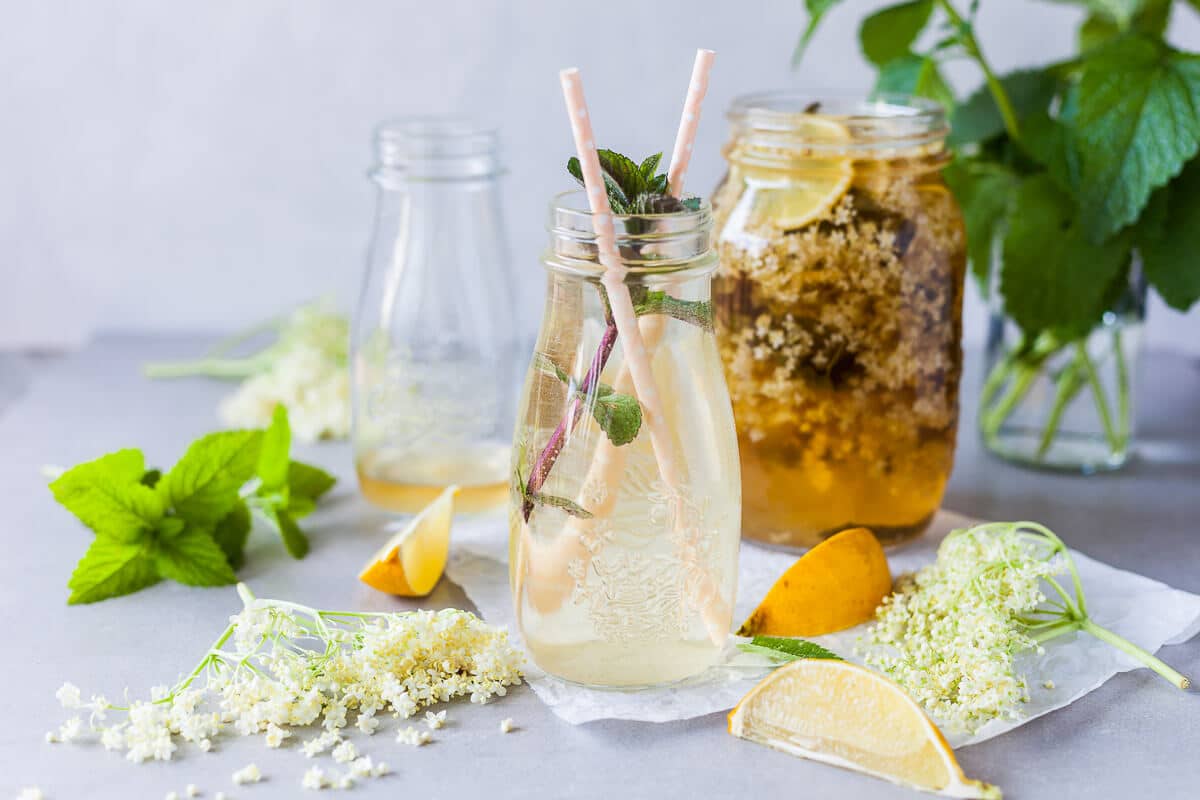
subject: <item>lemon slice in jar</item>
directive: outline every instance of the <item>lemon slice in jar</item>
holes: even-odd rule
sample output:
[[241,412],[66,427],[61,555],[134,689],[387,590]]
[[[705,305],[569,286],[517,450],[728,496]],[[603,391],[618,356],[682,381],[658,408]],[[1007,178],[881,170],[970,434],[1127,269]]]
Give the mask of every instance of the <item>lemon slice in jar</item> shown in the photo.
[[788,139],[795,139],[795,143],[788,143],[786,151],[780,147],[780,155],[791,162],[786,166],[746,163],[743,168],[746,182],[754,188],[754,206],[751,216],[753,223],[769,225],[781,231],[793,231],[804,227],[826,215],[835,207],[849,189],[853,178],[852,163],[844,148],[850,144],[851,134],[845,126],[831,119],[810,115],[799,115],[793,127],[788,133]]

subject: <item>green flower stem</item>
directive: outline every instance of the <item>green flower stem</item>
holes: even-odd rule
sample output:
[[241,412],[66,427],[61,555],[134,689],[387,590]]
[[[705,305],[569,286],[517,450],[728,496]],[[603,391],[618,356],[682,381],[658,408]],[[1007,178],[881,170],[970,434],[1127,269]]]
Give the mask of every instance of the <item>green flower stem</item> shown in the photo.
[[938,4],[951,22],[959,30],[967,54],[977,63],[984,75],[986,83],[997,105],[1009,137],[1015,142],[1020,142],[1020,133],[1018,119],[1015,109],[1002,84],[984,57],[980,47],[970,27],[948,0],[937,0]]
[[188,361],[151,363],[145,366],[143,372],[146,377],[156,378],[207,377],[227,379],[239,379],[248,377],[270,366],[275,356],[268,351],[248,358],[207,358]]
[[1104,628],[1085,618],[1078,624],[1080,629],[1121,650],[1139,661],[1165,678],[1180,689],[1188,689],[1191,684],[1189,679],[1153,655],[1124,638]]
[[982,426],[986,438],[991,439],[996,436],[1000,428],[1027,393],[1040,372],[1040,361],[1036,364],[1029,364],[1019,359],[1013,366],[1015,376],[1009,389],[1003,397],[991,408],[986,411],[983,419]]
[[1085,384],[1082,375],[1082,368],[1077,359],[1066,366],[1056,379],[1056,392],[1055,401],[1042,434],[1037,453],[1039,460],[1044,457],[1052,445],[1060,424],[1063,413]]
[[1097,369],[1088,352],[1084,341],[1080,341],[1075,344],[1077,356],[1083,365],[1108,442],[1113,453],[1119,452],[1120,442],[1111,415],[1103,387]]
[[1120,452],[1124,451],[1128,445],[1131,423],[1130,392],[1130,377],[1122,341],[1120,328],[1113,330],[1113,344],[1115,351],[1118,391],[1119,441]]

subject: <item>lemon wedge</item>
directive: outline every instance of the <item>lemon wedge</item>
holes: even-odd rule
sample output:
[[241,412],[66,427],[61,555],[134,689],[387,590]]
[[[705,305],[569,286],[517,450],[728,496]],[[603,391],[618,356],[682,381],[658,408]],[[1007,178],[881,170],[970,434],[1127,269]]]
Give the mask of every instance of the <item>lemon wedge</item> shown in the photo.
[[779,154],[789,165],[755,163],[748,152],[744,170],[747,183],[756,188],[752,216],[754,222],[769,224],[780,230],[789,231],[805,227],[828,213],[841,199],[849,189],[853,178],[853,168],[850,158],[842,154],[851,141],[851,135],[847,128],[835,120],[811,115],[797,115],[787,135],[787,141],[780,141]]
[[396,595],[417,597],[429,594],[442,576],[448,559],[450,531],[454,508],[454,500],[460,489],[455,485],[447,488],[383,546],[362,569],[358,577],[362,582],[380,591]]
[[785,752],[875,776],[895,783],[949,797],[994,800],[1001,797],[999,788],[966,778],[945,738],[920,708],[895,682],[851,662],[805,658],[779,668],[758,683],[729,714],[729,733]]

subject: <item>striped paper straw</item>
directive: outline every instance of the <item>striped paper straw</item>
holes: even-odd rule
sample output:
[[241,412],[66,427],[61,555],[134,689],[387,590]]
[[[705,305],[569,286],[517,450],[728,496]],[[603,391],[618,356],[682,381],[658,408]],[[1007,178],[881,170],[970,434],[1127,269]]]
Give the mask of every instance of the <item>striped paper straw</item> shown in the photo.
[[709,77],[715,57],[715,51],[700,48],[697,52],[668,171],[668,192],[677,199],[682,197],[684,178],[689,165],[703,103],[708,87]]

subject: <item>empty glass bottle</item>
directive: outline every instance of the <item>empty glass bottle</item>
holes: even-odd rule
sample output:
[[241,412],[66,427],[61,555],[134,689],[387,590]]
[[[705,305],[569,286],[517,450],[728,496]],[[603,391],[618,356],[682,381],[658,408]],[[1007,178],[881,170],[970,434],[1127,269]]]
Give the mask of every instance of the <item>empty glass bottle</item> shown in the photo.
[[378,204],[365,279],[352,333],[353,441],[356,466],[363,493],[374,504],[405,513],[419,510],[447,485],[459,484],[458,509],[472,512],[502,506],[507,498],[509,452],[517,391],[525,363],[525,349],[515,320],[510,265],[497,178],[501,175],[496,132],[463,119],[430,117],[397,120],[380,125],[375,138],[379,163],[371,175],[379,187]]

